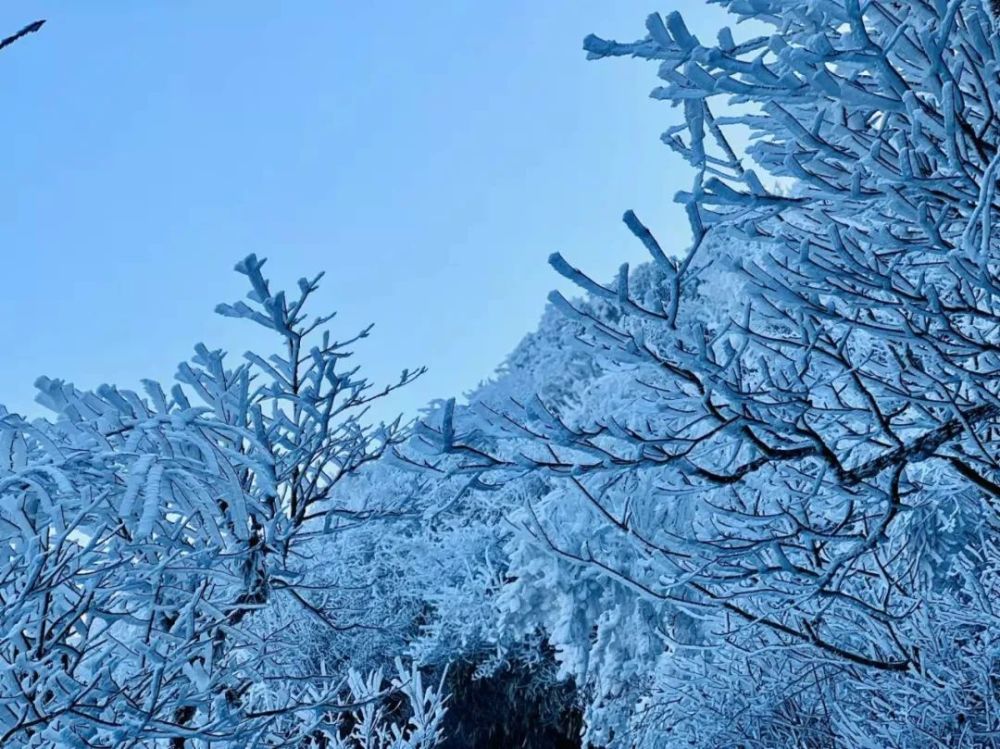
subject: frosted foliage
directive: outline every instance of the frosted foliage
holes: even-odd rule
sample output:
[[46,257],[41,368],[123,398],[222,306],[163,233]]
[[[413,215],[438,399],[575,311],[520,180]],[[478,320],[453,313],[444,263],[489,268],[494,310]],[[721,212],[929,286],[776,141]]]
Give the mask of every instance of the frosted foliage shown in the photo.
[[369,332],[340,343],[304,311],[320,279],[303,279],[292,296],[272,291],[254,255],[239,264],[251,294],[218,312],[266,327],[278,343],[274,352],[239,359],[199,345],[169,390],[149,381],[139,393],[104,385],[91,393],[43,377],[39,398],[55,415],[35,422],[0,413],[0,735],[3,746],[192,747],[286,746],[346,749],[430,749],[446,732],[447,665],[475,680],[517,673],[510,685],[539,693],[564,681],[551,716],[579,701],[585,745],[607,749],[891,749],[1000,747],[1000,537],[999,370],[1000,301],[996,187],[1000,174],[1000,36],[982,0],[720,0],[745,32],[723,29],[711,44],[694,37],[679,14],[651,15],[639,41],[584,40],[591,58],[626,56],[654,62],[661,82],[652,94],[678,114],[662,140],[692,167],[693,186],[680,194],[693,241],[676,256],[629,210],[623,222],[651,260],[601,283],[555,254],[551,266],[580,287],[579,299],[554,293],[538,330],[526,337],[492,378],[458,401],[434,402],[413,429],[366,421],[366,406],[421,374],[406,370],[394,385],[375,389],[352,363],[351,348]]
[[511,516],[520,530],[508,547],[511,582],[502,594],[509,626],[543,630],[588,696],[588,738],[604,746],[888,747],[1000,745],[996,692],[996,548],[1000,481],[996,339],[1000,328],[995,190],[1000,153],[999,43],[993,20],[980,0],[906,2],[891,0],[728,0],[722,3],[737,19],[753,19],[742,39],[725,29],[707,46],[689,32],[680,14],[649,17],[646,36],[633,44],[587,38],[590,57],[631,56],[656,62],[662,83],[652,96],[677,105],[683,116],[663,140],[693,166],[694,186],[677,197],[686,207],[694,243],[679,259],[669,255],[632,212],[624,220],[653,262],[601,284],[555,254],[552,266],[588,294],[584,301],[551,298],[595,358],[590,377],[558,404],[541,389],[486,411],[440,410],[424,429],[453,471],[500,483],[540,475],[545,490]]
[[[439,688],[423,688],[417,671],[399,664],[389,679],[377,672],[364,679],[319,654],[311,661],[297,657],[281,614],[295,608],[297,619],[328,627],[345,616],[335,598],[303,585],[303,562],[310,540],[377,516],[381,508],[346,508],[333,499],[333,487],[402,439],[399,423],[368,425],[363,420],[366,405],[420,374],[404,372],[397,384],[376,390],[348,362],[350,341],[337,343],[324,328],[329,317],[306,318],[306,304],[320,281],[302,279],[295,297],[272,291],[255,256],[236,266],[252,287],[247,302],[219,306],[222,314],[253,320],[276,336],[280,348],[268,357],[250,353],[233,364],[222,352],[199,345],[170,390],[146,381],[142,394],[105,385],[87,393],[58,380],[39,379],[39,400],[54,412],[53,418],[31,422],[4,412],[0,429],[0,744],[13,747],[171,747],[322,746],[408,749],[434,746],[444,708]],[[347,567],[337,572],[343,586],[354,572]]]

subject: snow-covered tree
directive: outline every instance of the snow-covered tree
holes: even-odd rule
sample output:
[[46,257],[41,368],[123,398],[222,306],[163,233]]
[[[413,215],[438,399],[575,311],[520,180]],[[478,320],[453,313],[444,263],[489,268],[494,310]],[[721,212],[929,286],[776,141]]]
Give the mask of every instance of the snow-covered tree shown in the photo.
[[[251,354],[231,365],[223,352],[198,345],[192,362],[182,364],[170,392],[147,380],[142,394],[105,385],[87,393],[59,380],[39,379],[39,400],[57,416],[33,421],[5,412],[0,423],[0,738],[3,746],[297,746],[413,749],[436,744],[444,711],[440,689],[423,689],[418,671],[398,665],[396,677],[361,676],[338,663],[302,658],[284,615],[291,610],[317,627],[338,627],[340,602],[303,582],[310,540],[379,517],[383,507],[351,507],[333,497],[338,485],[404,438],[400,421],[371,425],[364,420],[369,404],[413,380],[421,371],[404,371],[397,383],[376,390],[350,362],[350,346],[369,331],[347,341],[335,341],[325,327],[331,316],[307,318],[307,306],[321,279],[302,279],[294,297],[273,291],[261,271],[264,262],[251,255],[236,267],[251,284],[247,302],[219,306],[220,314],[251,320],[272,332],[281,346],[271,355]],[[337,570],[340,586],[349,587],[353,569]]]
[[[616,703],[595,741],[633,746],[641,723],[654,747],[672,730],[679,745],[809,746],[913,746],[931,736],[949,746],[981,746],[998,740],[995,686],[988,680],[998,660],[994,609],[1000,468],[997,438],[1000,305],[996,187],[1000,153],[1000,38],[982,0],[724,0],[721,4],[754,30],[740,41],[727,28],[708,46],[691,34],[679,14],[649,17],[645,38],[625,44],[588,37],[590,57],[633,56],[657,62],[663,85],[652,95],[683,108],[684,118],[663,140],[694,167],[694,187],[681,195],[695,241],[679,260],[669,255],[632,212],[624,221],[653,259],[640,278],[624,266],[614,284],[600,284],[555,254],[554,268],[615,311],[605,315],[555,294],[552,301],[575,323],[607,374],[590,385],[578,409],[558,409],[543,392],[466,419],[446,408],[423,434],[465,473],[509,479],[534,472],[550,477],[553,491],[525,504],[519,518],[526,544],[516,549],[512,605],[553,637],[570,672],[591,685],[593,727],[604,704]],[[891,704],[890,726],[875,718]],[[866,699],[848,698],[863,685]]]

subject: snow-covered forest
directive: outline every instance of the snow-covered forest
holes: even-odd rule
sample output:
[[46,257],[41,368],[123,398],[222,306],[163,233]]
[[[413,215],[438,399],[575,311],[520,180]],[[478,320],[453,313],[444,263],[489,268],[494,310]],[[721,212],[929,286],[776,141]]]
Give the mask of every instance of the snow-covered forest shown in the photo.
[[0,437],[0,746],[377,749],[496,747],[826,749],[1000,746],[1000,227],[1000,32],[988,0],[718,0],[733,20],[714,40],[696,39],[678,13],[651,14],[638,41],[583,40],[589,58],[634,57],[660,79],[651,96],[664,102],[665,143],[689,164],[692,187],[678,196],[689,222],[658,238],[629,210],[622,226],[649,254],[648,262],[599,280],[555,253],[551,269],[579,287],[574,299],[553,292],[544,316],[485,384],[427,408],[416,422],[375,422],[368,410],[423,373],[406,369],[393,383],[369,382],[351,349],[370,332],[344,330],[313,302],[320,274],[280,291],[254,254],[238,262],[247,298],[218,306],[217,313],[266,330],[274,346],[240,356],[200,343],[171,381],[85,391],[56,378],[37,381],[44,420],[2,412]]

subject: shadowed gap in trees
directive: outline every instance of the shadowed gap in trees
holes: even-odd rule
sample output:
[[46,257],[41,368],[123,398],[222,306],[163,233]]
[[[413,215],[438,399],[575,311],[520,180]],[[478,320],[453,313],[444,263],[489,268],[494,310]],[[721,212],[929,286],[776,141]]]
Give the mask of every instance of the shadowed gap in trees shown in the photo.
[[576,689],[572,683],[538,678],[537,670],[524,664],[514,663],[491,675],[477,678],[472,664],[456,664],[452,666],[448,678],[449,701],[445,724],[445,739],[440,749],[581,749],[582,712],[578,706]]

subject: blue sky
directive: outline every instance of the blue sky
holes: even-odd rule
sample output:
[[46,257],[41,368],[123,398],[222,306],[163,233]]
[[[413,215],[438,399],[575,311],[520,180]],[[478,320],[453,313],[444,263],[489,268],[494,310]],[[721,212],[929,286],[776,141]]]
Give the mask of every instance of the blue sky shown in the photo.
[[0,10],[0,31],[11,32],[37,17],[49,19],[43,31],[0,53],[2,171],[0,193],[3,284],[0,299],[0,349],[9,353],[0,372],[0,402],[34,413],[32,383],[39,374],[62,377],[86,388],[107,381],[133,387],[142,376],[167,380],[198,339],[237,354],[262,341],[247,324],[214,316],[213,305],[244,293],[231,265],[249,251],[269,257],[269,269],[281,284],[326,269],[322,307],[340,310],[335,329],[344,337],[371,321],[376,329],[357,354],[375,379],[389,379],[405,366],[427,365],[431,371],[393,403],[410,414],[432,398],[462,393],[487,376],[538,319],[550,288],[565,288],[545,262],[554,250],[599,277],[610,277],[621,262],[643,260],[641,249],[619,222],[624,209],[634,208],[668,247],[683,248],[688,227],[671,196],[690,184],[690,173],[657,139],[676,113],[649,98],[656,70],[636,61],[586,62],[580,43],[588,32],[629,40],[641,36],[647,13],[681,8],[695,31],[710,40],[722,14],[697,0],[658,5],[648,0],[504,0],[226,2],[92,2],[5,2]]

